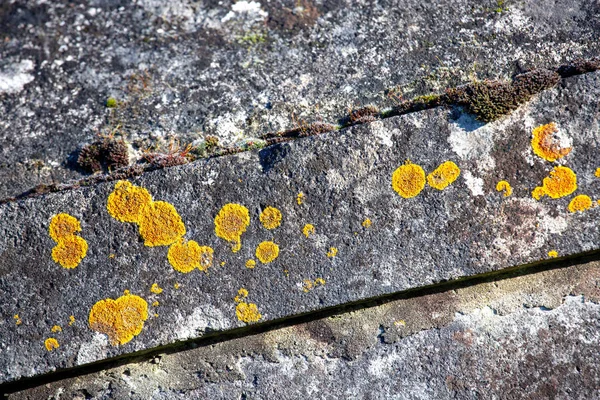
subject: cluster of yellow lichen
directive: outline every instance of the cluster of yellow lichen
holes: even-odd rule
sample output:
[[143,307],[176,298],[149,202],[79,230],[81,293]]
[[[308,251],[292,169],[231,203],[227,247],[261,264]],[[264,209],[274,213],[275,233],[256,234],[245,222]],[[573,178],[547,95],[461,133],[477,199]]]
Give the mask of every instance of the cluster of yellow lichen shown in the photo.
[[306,293],[320,285],[325,285],[326,281],[322,278],[317,278],[313,281],[309,279],[305,279],[302,284],[303,290]]
[[246,230],[250,222],[250,217],[248,209],[240,204],[228,203],[221,208],[214,220],[216,236],[221,238],[229,242],[233,243],[232,250],[234,252],[241,250],[241,236]]
[[130,341],[142,331],[144,324],[148,317],[148,304],[144,299],[138,296],[131,294],[126,290],[124,295],[114,300],[110,298],[98,301],[92,308],[90,312],[88,321],[91,329],[107,335],[112,345],[124,344]]
[[88,245],[85,239],[75,234],[81,231],[81,226],[79,221],[74,217],[65,213],[60,213],[52,217],[49,227],[49,235],[57,244],[52,250],[52,259],[63,267],[69,269],[76,268],[86,255],[88,249]]
[[363,221],[361,225],[365,228],[367,229],[371,227],[372,223],[371,219],[367,218],[364,220]]
[[256,322],[260,320],[262,316],[259,312],[256,303],[248,303],[244,301],[248,295],[248,291],[244,288],[242,288],[238,291],[238,295],[233,299],[237,303],[236,308],[236,315],[239,320],[246,323],[252,322]]
[[15,314],[13,317],[14,320],[15,318],[15,323],[17,326],[22,324],[22,320],[18,314]]
[[336,257],[338,253],[338,249],[335,247],[330,247],[330,248],[327,254],[327,257],[331,258]]
[[569,211],[572,212],[579,212],[584,211],[592,207],[593,203],[592,204],[592,200],[589,196],[585,195],[576,195],[570,202],[568,206]]
[[443,190],[457,179],[460,174],[460,169],[453,161],[447,161],[439,165],[436,169],[426,176],[422,167],[407,160],[406,163],[395,170],[392,175],[392,187],[402,198],[411,198],[416,196],[424,189],[426,181],[432,187],[439,190]]
[[304,201],[304,197],[305,197],[304,193],[300,192],[297,196],[296,199],[298,205],[302,205]]
[[316,231],[314,225],[310,224],[307,224],[303,227],[302,232],[306,238],[309,238],[309,236],[315,234]]
[[279,253],[279,246],[271,241],[263,241],[258,245],[256,249],[255,254],[261,263],[265,264],[269,263],[273,261],[278,257]]
[[532,193],[532,196],[537,200],[546,195],[554,199],[562,198],[571,194],[577,189],[577,178],[575,173],[570,168],[562,166],[558,166],[551,170],[549,176],[543,179],[542,186],[536,187]]
[[559,140],[555,135],[558,131],[556,124],[552,122],[548,124],[539,126],[533,129],[531,144],[533,151],[536,155],[547,161],[553,162],[567,155],[573,149],[570,147],[561,147],[561,144]]
[[255,268],[256,264],[256,261],[252,259],[248,259],[245,264],[246,268],[251,269]]
[[58,341],[54,338],[47,338],[44,343],[46,349],[50,352],[59,347],[59,345]]
[[260,214],[259,219],[262,224],[265,228],[270,230],[279,227],[282,219],[282,215],[281,211],[274,207],[269,206],[264,209]]
[[499,192],[503,192],[503,197],[508,197],[512,195],[513,190],[509,182],[505,181],[506,180],[502,180],[498,182],[496,186],[496,190]]
[[551,250],[548,252],[548,256],[552,258],[554,258],[558,257],[558,252],[555,250]]
[[214,256],[214,252],[212,248],[207,246],[201,246],[193,240],[185,241],[181,238],[178,242],[174,243],[169,247],[168,256],[168,260],[175,270],[184,273],[188,273],[197,268],[201,271],[205,271],[213,265]]

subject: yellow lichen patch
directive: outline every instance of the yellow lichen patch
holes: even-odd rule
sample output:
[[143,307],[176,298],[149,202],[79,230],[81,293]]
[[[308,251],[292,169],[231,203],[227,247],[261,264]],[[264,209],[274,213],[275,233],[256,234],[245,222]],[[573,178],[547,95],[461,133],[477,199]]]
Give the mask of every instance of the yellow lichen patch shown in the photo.
[[47,338],[44,343],[46,349],[50,352],[59,347],[59,345],[58,341],[54,338]]
[[250,216],[247,208],[241,205],[232,203],[228,203],[221,208],[214,221],[215,225],[215,234],[219,237],[229,242],[233,243],[232,249],[233,253],[239,251],[241,247],[241,236],[246,230],[250,222]]
[[60,326],[56,325],[55,325],[51,328],[51,332],[55,333],[60,332],[62,332],[62,328]]
[[302,233],[307,237],[305,238],[310,238],[308,237],[316,232],[315,227],[311,224],[306,224],[303,228]]
[[146,189],[138,186],[133,185],[127,181],[118,181],[115,186],[113,192],[109,195],[107,203],[107,209],[110,215],[117,220],[123,222],[139,222],[141,212],[145,206],[149,205],[152,201],[152,197]]
[[547,195],[552,198],[555,199],[561,198],[569,195],[577,189],[577,178],[575,173],[570,168],[562,166],[557,166],[551,171],[549,176],[543,179],[542,187],[536,187],[532,193],[532,195],[535,199],[539,200],[542,196]]
[[282,219],[282,215],[281,211],[274,207],[269,206],[265,208],[262,212],[259,217],[260,221],[265,228],[270,230],[279,227]]
[[328,252],[327,255],[327,257],[331,258],[336,257],[338,253],[338,249],[335,247],[331,247]]
[[88,246],[87,242],[79,236],[72,235],[60,239],[57,245],[52,250],[52,259],[63,267],[69,269],[76,268],[86,255],[87,254]]
[[175,283],[174,285],[174,289],[178,290],[180,288],[180,284],[179,283]]
[[569,211],[573,213],[574,212],[581,212],[586,210],[592,207],[592,200],[589,196],[585,195],[578,195],[571,200],[568,206]]
[[180,216],[173,205],[167,202],[161,201],[156,201],[145,205],[142,209],[139,219],[139,230],[140,234],[144,240],[144,244],[149,247],[170,245],[180,239],[186,232],[185,226]]
[[259,313],[257,305],[254,303],[239,302],[236,307],[236,315],[239,320],[246,323],[255,322],[259,321],[261,319],[262,315]]
[[197,268],[201,271],[207,271],[209,267],[213,266],[214,256],[214,251],[211,247],[207,246],[201,246],[200,249],[200,264]]
[[22,324],[22,321],[19,315],[17,314],[15,314],[13,318],[14,320],[15,318],[15,323],[17,326]]
[[244,288],[240,288],[237,295],[234,299],[235,302],[238,303],[243,301],[243,299],[247,297],[249,293],[247,289]]
[[154,301],[152,304],[153,307],[155,307],[159,306],[160,302],[159,304],[159,301]]
[[54,241],[58,243],[60,240],[69,236],[73,236],[77,232],[81,232],[81,227],[80,222],[74,217],[68,214],[64,213],[60,213],[53,216],[50,223],[49,228],[49,234]]
[[406,326],[406,324],[405,320],[401,320],[403,319],[394,321],[394,325],[397,327],[402,327]]
[[273,261],[278,257],[279,253],[279,246],[271,241],[262,241],[257,247],[255,253],[256,257],[261,261],[261,263],[265,264],[269,263]]
[[130,341],[142,331],[144,323],[148,317],[148,304],[144,299],[138,296],[127,293],[115,300],[111,299],[106,299],[98,301],[92,308],[89,315],[89,325],[92,330],[108,335],[110,341],[112,345],[124,344]]
[[75,322],[76,321],[74,316],[72,314],[69,318],[69,326],[72,326]]
[[159,287],[160,286],[156,283],[153,283],[150,290],[153,293],[157,294],[161,294],[163,291],[163,289]]
[[423,189],[425,185],[425,173],[422,167],[416,164],[411,163],[408,160],[406,163],[395,170],[392,175],[392,187],[402,198],[411,198],[417,196]]
[[503,197],[508,197],[512,194],[513,190],[509,182],[502,180],[498,182],[496,186],[496,190],[499,192],[503,192]]
[[246,268],[251,269],[255,268],[256,264],[256,261],[252,259],[248,259],[245,264]]
[[367,218],[362,222],[362,226],[367,229],[371,227],[372,223],[372,221],[368,218]]
[[327,282],[322,278],[316,278],[314,282],[319,285],[323,285]]
[[545,160],[552,162],[565,156],[573,149],[570,147],[562,147],[559,138],[556,137],[558,130],[555,123],[550,123],[548,124],[539,126],[533,129],[531,144],[534,153]]
[[554,258],[558,257],[558,252],[556,250],[552,250],[548,252],[548,256],[552,258]]
[[176,271],[184,273],[190,273],[194,268],[200,267],[201,249],[197,242],[192,240],[185,242],[181,240],[169,246],[168,255],[167,255],[169,262]]
[[595,172],[595,176],[599,178],[600,178],[600,168],[597,168]]
[[325,285],[326,281],[322,278],[316,278],[314,281],[307,279],[304,280],[302,285],[303,289],[303,293],[304,291],[306,293],[320,285]]
[[450,161],[446,161],[437,167],[434,171],[427,175],[427,181],[430,186],[436,189],[441,190],[445,189],[449,185],[455,181],[460,175],[460,169],[454,162]]
[[302,205],[303,204],[305,195],[301,192],[297,194],[296,200],[298,205]]

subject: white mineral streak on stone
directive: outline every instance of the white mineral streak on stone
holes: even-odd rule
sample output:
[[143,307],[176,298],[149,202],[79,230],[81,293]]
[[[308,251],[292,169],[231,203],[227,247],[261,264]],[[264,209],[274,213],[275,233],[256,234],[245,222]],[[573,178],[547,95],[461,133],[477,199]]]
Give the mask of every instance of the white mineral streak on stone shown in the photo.
[[500,12],[500,18],[496,19],[489,19],[486,28],[493,24],[493,29],[496,33],[507,34],[511,34],[522,31],[531,25],[530,18],[523,14],[521,10],[512,6],[508,11],[504,11]]
[[247,115],[241,111],[235,114],[225,114],[214,119],[209,122],[209,126],[214,130],[214,134],[219,137],[220,143],[224,145],[230,145],[243,137],[243,129]]
[[206,176],[207,179],[202,181],[201,182],[202,185],[211,185],[215,182],[215,178],[218,176],[218,172],[215,170],[210,170]]
[[464,112],[457,120],[449,124],[450,132],[448,140],[452,150],[463,160],[475,160],[477,167],[480,172],[490,171],[495,168],[495,162],[491,154],[494,144],[494,136],[498,129],[498,125],[490,124],[483,125]]
[[392,130],[386,129],[383,121],[374,121],[368,125],[372,135],[378,139],[378,143],[384,145],[388,147],[392,147],[393,145],[392,137],[395,135],[399,135],[399,130],[397,129]]
[[220,310],[210,305],[205,305],[195,308],[191,315],[184,317],[178,312],[175,318],[175,326],[178,326],[178,330],[174,333],[178,340],[183,340],[197,337],[205,332],[207,328],[214,330],[223,330],[230,327],[228,320]]
[[30,73],[34,68],[34,62],[30,60],[24,60],[18,63],[10,65],[2,71],[0,71],[0,93],[4,93],[13,94],[22,91],[25,85],[33,81],[35,77]]
[[90,342],[84,343],[81,345],[77,355],[77,359],[76,364],[81,365],[93,362],[102,359],[106,358],[109,345],[108,338],[107,336],[99,332],[95,332]]
[[401,359],[400,354],[393,352],[388,353],[378,358],[373,359],[369,362],[368,371],[370,375],[381,378],[389,377],[393,373],[396,368],[395,364]]
[[239,1],[231,6],[231,10],[226,16],[221,19],[221,22],[226,22],[232,19],[237,18],[241,15],[243,15],[244,19],[263,19],[267,17],[268,13],[262,9],[260,3],[253,1]]
[[471,171],[463,171],[462,175],[465,183],[471,192],[473,196],[483,195],[484,193],[483,187],[484,183],[483,179],[472,175]]
[[567,230],[568,226],[567,218],[565,213],[562,213],[553,218],[548,212],[547,208],[545,207],[535,199],[531,198],[526,200],[533,203],[536,203],[540,210],[538,220],[539,225],[538,229],[546,233],[551,234],[561,234]]
[[336,169],[331,169],[327,171],[326,177],[328,182],[329,187],[337,191],[341,191],[346,189],[350,185],[346,178]]

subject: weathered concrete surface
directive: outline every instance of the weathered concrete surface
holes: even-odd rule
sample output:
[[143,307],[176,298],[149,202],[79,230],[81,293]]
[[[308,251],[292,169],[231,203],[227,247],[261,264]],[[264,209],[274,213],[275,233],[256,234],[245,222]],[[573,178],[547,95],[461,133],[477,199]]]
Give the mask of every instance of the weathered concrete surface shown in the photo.
[[[133,182],[149,189],[155,199],[171,202],[181,214],[190,238],[215,249],[215,264],[208,272],[177,273],[167,262],[166,247],[145,248],[135,227],[112,219],[106,211],[106,200],[115,183],[107,183],[2,205],[0,209],[0,288],[3,294],[0,324],[0,380],[8,381],[203,335],[207,332],[245,326],[236,318],[234,298],[241,287],[249,290],[248,302],[257,303],[263,322],[339,304],[546,259],[552,249],[563,257],[599,248],[598,206],[581,213],[570,213],[566,207],[573,195],[583,193],[598,199],[600,180],[593,175],[597,167],[600,73],[593,73],[566,80],[562,87],[543,93],[537,100],[504,119],[484,126],[455,111],[438,109],[385,120],[269,148],[144,174]],[[119,297],[127,289],[151,302],[160,301],[138,337],[122,347],[111,347],[104,335],[92,332],[86,323],[90,309],[99,299]],[[533,200],[531,194],[553,166],[532,153],[529,143],[532,127],[555,120],[561,132],[572,140],[573,151],[560,161],[578,173],[579,191],[566,198]],[[459,179],[443,191],[427,187],[419,196],[404,200],[391,189],[391,173],[408,158],[430,172],[445,160],[455,161],[462,170]],[[81,219],[83,236],[89,243],[88,255],[75,270],[64,270],[49,257],[54,243],[48,235],[49,217],[61,211]],[[240,202],[250,209],[252,222],[242,238],[242,250],[232,254],[230,245],[214,235],[213,220],[219,209],[227,202]],[[244,266],[262,240],[274,240],[281,248],[278,260],[249,270]],[[284,224],[274,231],[267,231],[258,223],[259,210],[270,205],[281,208]],[[59,349],[50,353],[43,347],[53,325],[63,325]],[[497,181],[510,180],[515,192],[507,199],[494,190]],[[304,292],[303,281],[323,278],[327,283]],[[308,239],[301,234],[305,223],[315,224],[316,234]],[[149,292],[153,282],[165,289],[161,295]],[[326,255],[332,246],[340,250],[334,258]],[[305,194],[302,206],[295,201],[299,191]],[[373,220],[371,228],[360,226],[365,218]],[[16,326],[13,316],[18,314],[23,322]],[[71,314],[77,321],[71,326],[66,326]]]
[[340,399],[597,399],[600,374],[597,354],[600,349],[599,262],[585,264],[389,303],[376,307],[339,315],[210,346],[157,357],[148,362],[127,365],[80,377],[67,379],[11,395],[10,400],[71,398],[78,399],[129,398],[136,399]]
[[[425,2],[417,0],[345,1],[168,1],[141,0],[136,2],[91,0],[75,4],[66,0],[48,2],[8,0],[0,4],[0,198],[17,195],[40,183],[47,184],[81,176],[72,166],[74,151],[100,134],[123,136],[132,146],[131,159],[141,159],[143,150],[160,145],[165,152],[170,138],[202,146],[205,135],[215,135],[224,143],[239,143],[263,133],[289,128],[303,121],[323,120],[332,123],[347,115],[347,109],[370,103],[384,107],[406,98],[438,91],[476,78],[506,78],[527,68],[555,66],[578,57],[598,57],[599,4],[593,0],[576,0],[567,2],[497,1]],[[112,96],[118,101],[115,108],[106,108],[107,99]]]

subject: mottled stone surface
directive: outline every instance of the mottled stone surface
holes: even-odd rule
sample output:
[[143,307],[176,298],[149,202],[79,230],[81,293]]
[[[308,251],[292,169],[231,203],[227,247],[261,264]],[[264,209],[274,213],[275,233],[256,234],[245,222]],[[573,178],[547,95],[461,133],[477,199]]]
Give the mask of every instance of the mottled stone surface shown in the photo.
[[[169,151],[169,140],[203,146],[205,135],[215,135],[223,144],[243,143],[263,133],[294,127],[303,121],[335,122],[347,115],[348,109],[371,103],[385,108],[405,98],[434,92],[475,79],[494,78],[505,79],[528,68],[555,66],[578,57],[598,56],[599,5],[595,0],[553,1],[500,1],[423,2],[418,0],[374,1],[169,1],[143,0],[132,2],[113,0],[66,1],[6,0],[0,6],[0,198],[17,195],[40,183],[48,184],[82,176],[74,166],[77,148],[96,139],[98,134],[123,136],[131,146],[131,160],[142,159],[143,151],[160,146],[161,151]],[[105,107],[109,96],[118,100],[115,109]]]
[[158,356],[147,362],[125,365],[97,373],[67,379],[10,395],[10,400],[71,398],[80,399],[130,398],[135,399],[187,399],[191,398],[232,399],[454,399],[596,399],[600,377],[598,361],[600,322],[599,290],[600,266],[598,261],[562,269],[538,273],[389,303],[375,307],[300,324],[218,344],[177,353]]
[[[263,149],[147,173],[133,180],[151,192],[155,199],[173,203],[187,227],[187,238],[215,248],[215,264],[206,275],[197,271],[185,275],[175,271],[167,262],[167,247],[145,247],[134,225],[117,222],[106,212],[106,200],[115,185],[110,182],[0,205],[0,289],[3,293],[0,324],[0,380],[7,381],[171,343],[245,325],[236,318],[234,297],[242,286],[249,291],[248,301],[257,304],[263,322],[476,274],[486,273],[547,259],[552,249],[562,257],[599,249],[598,207],[572,214],[566,208],[574,194],[586,193],[595,201],[599,197],[600,181],[593,175],[597,167],[600,76],[599,72],[566,79],[560,87],[546,92],[505,119],[484,125],[455,110],[438,109],[405,115]],[[105,336],[91,331],[87,323],[89,310],[99,299],[119,297],[127,289],[151,302],[158,301],[140,335],[122,347],[110,347]],[[578,175],[578,191],[567,198],[534,200],[530,194],[554,166],[531,153],[530,138],[532,127],[554,121],[574,149],[558,163],[570,166]],[[462,169],[459,179],[443,191],[427,187],[416,197],[404,200],[390,186],[392,172],[408,158],[430,172],[442,162],[451,159]],[[83,236],[89,243],[88,255],[75,270],[65,270],[49,257],[54,243],[47,234],[50,217],[61,211],[81,219]],[[221,207],[228,202],[240,202],[250,209],[251,224],[242,238],[242,250],[232,254],[230,245],[214,235],[213,219]],[[276,261],[249,270],[244,266],[262,240],[274,240],[282,248]],[[276,205],[283,213],[283,226],[267,232],[257,221],[261,208]],[[59,351],[47,352],[43,344],[53,325],[63,325]],[[500,179],[510,181],[515,191],[507,199],[494,189]],[[301,231],[306,222],[315,225],[316,234],[306,239]],[[302,282],[322,278],[326,283],[305,291]],[[149,292],[153,282],[166,289],[160,295]],[[373,222],[368,229],[361,225],[367,217]],[[333,246],[339,251],[335,257],[327,257]],[[303,205],[296,202],[299,192],[304,194]],[[16,326],[13,315],[18,314],[23,322]],[[77,321],[71,326],[66,325],[71,314]]]

